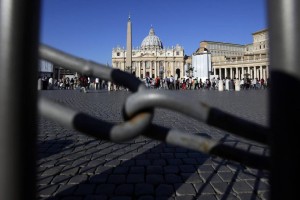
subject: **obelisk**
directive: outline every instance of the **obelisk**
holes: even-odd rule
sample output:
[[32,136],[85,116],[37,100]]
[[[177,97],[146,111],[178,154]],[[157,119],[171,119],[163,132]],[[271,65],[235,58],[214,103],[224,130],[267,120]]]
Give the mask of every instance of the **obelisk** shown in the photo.
[[126,60],[126,64],[125,69],[128,70],[131,74],[132,72],[132,36],[131,21],[130,16],[129,14],[127,25],[127,45]]

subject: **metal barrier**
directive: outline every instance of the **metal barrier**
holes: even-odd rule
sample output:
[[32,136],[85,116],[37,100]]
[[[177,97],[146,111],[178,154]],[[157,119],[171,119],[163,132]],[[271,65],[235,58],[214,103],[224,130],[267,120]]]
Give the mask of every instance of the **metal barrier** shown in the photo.
[[[295,186],[298,182],[298,171],[296,163],[299,158],[297,147],[297,137],[294,133],[297,123],[296,118],[291,117],[298,115],[299,108],[297,100],[294,96],[295,89],[299,88],[300,69],[296,66],[299,61],[299,37],[297,37],[299,28],[299,3],[295,0],[278,0],[268,1],[268,14],[271,52],[270,127],[264,127],[201,103],[186,99],[170,98],[172,93],[156,91],[147,92],[147,99],[144,85],[141,81],[128,73],[76,57],[45,45],[38,46],[39,0],[22,3],[15,0],[1,0],[1,5],[0,70],[0,118],[0,199],[23,199],[24,195],[28,199],[35,199],[35,150],[37,109],[43,116],[97,138],[116,142],[128,140],[141,135],[168,143],[233,160],[255,168],[271,170],[271,199],[292,199],[296,194]],[[123,110],[125,122],[120,124],[113,124],[71,109],[56,102],[43,98],[37,98],[36,85],[36,71],[38,52],[39,57],[78,72],[91,76],[96,76],[102,79],[111,81],[129,88],[133,93],[125,102]],[[262,143],[271,147],[271,157],[260,155],[236,148],[221,142],[195,135],[187,134],[181,131],[152,124],[153,111],[157,106],[180,112],[193,118],[250,140]],[[12,82],[21,82],[26,83],[20,88],[11,89],[8,80]],[[25,130],[30,134],[24,134]]]

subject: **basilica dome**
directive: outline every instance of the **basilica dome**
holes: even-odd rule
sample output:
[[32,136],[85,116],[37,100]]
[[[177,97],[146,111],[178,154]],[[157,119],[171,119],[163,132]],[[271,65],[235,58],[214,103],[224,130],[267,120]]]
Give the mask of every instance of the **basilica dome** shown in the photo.
[[145,37],[141,44],[141,48],[144,49],[163,49],[163,47],[162,43],[159,38],[157,35],[156,37],[153,27],[151,27],[149,33],[149,35]]

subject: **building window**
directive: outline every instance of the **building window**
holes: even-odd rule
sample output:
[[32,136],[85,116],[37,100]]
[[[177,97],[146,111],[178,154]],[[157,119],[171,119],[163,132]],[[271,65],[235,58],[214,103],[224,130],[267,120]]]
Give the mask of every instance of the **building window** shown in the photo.
[[120,54],[121,53],[117,52],[117,56],[120,56]]
[[149,69],[150,67],[150,61],[146,61],[146,69]]
[[179,55],[179,51],[176,51],[176,55]]

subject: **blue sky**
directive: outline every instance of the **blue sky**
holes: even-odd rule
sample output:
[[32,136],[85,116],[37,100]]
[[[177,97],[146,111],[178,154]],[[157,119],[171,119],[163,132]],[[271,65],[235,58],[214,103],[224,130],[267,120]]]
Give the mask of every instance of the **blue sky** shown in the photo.
[[267,28],[267,15],[266,0],[187,0],[183,1],[177,0],[42,0],[40,35],[40,39],[41,43],[49,45],[79,57],[94,61],[100,63],[111,65],[112,49],[117,46],[126,47],[126,41],[127,21],[130,12],[132,24],[132,42],[133,47],[140,46],[143,39],[147,36],[152,25],[156,34],[163,43],[164,47],[170,47],[178,44],[184,47],[185,55],[190,55],[199,47],[199,43],[204,40],[233,43],[236,44],[248,44],[253,42],[252,33]]

